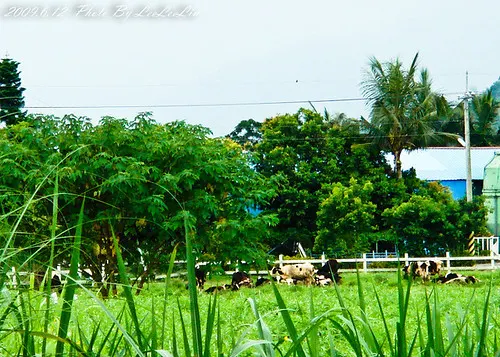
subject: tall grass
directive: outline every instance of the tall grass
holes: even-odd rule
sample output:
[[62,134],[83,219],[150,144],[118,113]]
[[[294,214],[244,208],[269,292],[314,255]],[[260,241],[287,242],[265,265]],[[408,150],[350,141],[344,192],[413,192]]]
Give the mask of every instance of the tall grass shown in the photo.
[[[146,307],[133,295],[128,273],[118,241],[112,231],[123,300],[103,302],[92,290],[78,283],[78,275],[83,227],[85,223],[83,199],[73,237],[70,269],[62,295],[61,304],[50,300],[50,278],[52,274],[55,240],[60,238],[57,233],[58,185],[56,177],[53,196],[53,215],[50,238],[50,253],[46,264],[45,287],[39,292],[19,286],[6,288],[5,275],[0,280],[0,355],[33,356],[143,356],[204,357],[217,356],[310,357],[347,355],[362,356],[499,356],[498,332],[498,307],[490,308],[495,288],[491,284],[480,289],[485,295],[482,305],[473,305],[476,300],[474,289],[466,306],[460,310],[458,319],[451,319],[441,307],[438,289],[429,286],[425,289],[424,299],[416,302],[413,283],[404,281],[397,275],[395,302],[381,299],[380,286],[365,288],[359,272],[354,286],[323,288],[324,295],[335,302],[325,309],[315,298],[318,287],[306,288],[305,313],[301,315],[291,300],[290,287],[283,289],[273,282],[270,288],[274,301],[273,308],[262,309],[258,293],[249,289],[246,304],[253,318],[240,322],[248,327],[228,334],[227,317],[223,315],[218,295],[201,299],[196,284],[193,242],[196,237],[189,212],[183,211],[188,283],[189,307],[187,312],[183,302],[186,292],[175,287],[171,279],[177,247],[171,256],[162,294],[153,297]],[[85,296],[99,308],[100,315],[97,319],[82,321],[74,306],[76,293]],[[4,235],[4,244],[0,256],[0,263],[5,274],[15,257],[10,250],[19,223],[19,219]],[[344,297],[350,290],[356,290],[355,305]],[[388,304],[397,305],[396,316],[387,312],[394,311]],[[22,206],[18,211],[20,220],[27,208]],[[416,316],[410,323],[409,315]],[[246,294],[240,291],[228,294]],[[26,204],[31,205],[33,195]]]

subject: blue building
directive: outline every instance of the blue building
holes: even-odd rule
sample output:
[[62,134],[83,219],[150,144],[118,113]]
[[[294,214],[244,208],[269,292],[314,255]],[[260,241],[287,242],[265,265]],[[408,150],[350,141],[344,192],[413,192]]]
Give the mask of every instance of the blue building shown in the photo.
[[[466,164],[465,149],[460,147],[433,147],[424,149],[407,152],[405,150],[401,156],[403,170],[415,169],[418,178],[429,181],[438,181],[444,186],[448,187],[456,200],[466,196]],[[495,152],[500,151],[500,147],[475,147],[471,149],[471,160],[473,191],[473,195],[481,195],[482,193],[485,166],[494,158]],[[393,160],[392,155],[388,155],[387,160],[392,163]]]

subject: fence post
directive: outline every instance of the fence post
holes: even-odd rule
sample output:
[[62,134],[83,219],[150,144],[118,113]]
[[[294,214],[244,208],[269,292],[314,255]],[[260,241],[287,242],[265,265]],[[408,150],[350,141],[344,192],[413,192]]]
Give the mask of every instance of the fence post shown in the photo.
[[449,274],[451,270],[451,266],[450,253],[448,250],[446,253],[446,265],[447,271]]
[[389,257],[388,256],[388,252],[389,251],[385,250],[385,258]]
[[12,270],[12,286],[15,288],[17,288],[17,280],[16,273],[16,269],[13,265]]
[[405,266],[409,266],[409,257],[408,253],[405,253],[404,256]]
[[326,258],[324,252],[321,256],[321,261],[322,265],[326,264]]
[[363,270],[366,274],[367,270],[367,254],[365,253],[363,253]]
[[62,271],[61,266],[59,263],[56,268],[57,274],[61,279],[62,277]]
[[280,254],[279,257],[279,266],[280,268],[283,267],[283,254]]
[[492,259],[491,260],[491,268],[494,269],[495,269],[495,255],[493,251],[494,250],[490,250],[490,254]]

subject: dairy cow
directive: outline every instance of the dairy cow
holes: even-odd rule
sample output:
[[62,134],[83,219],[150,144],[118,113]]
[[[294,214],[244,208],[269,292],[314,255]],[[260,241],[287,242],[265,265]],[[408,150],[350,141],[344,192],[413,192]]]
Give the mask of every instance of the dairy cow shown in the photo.
[[251,287],[252,285],[252,281],[250,277],[247,273],[243,272],[234,272],[232,276],[232,280],[231,285],[233,290],[239,290],[242,286]]
[[298,281],[303,281],[306,285],[310,285],[314,280],[313,275],[314,277],[315,270],[313,265],[309,263],[304,263],[302,264],[285,265],[281,267],[274,267],[271,271],[271,275],[279,279],[279,282],[285,282],[289,284],[294,283]]
[[442,262],[439,260],[429,260],[425,261],[412,262],[408,265],[403,267],[404,278],[410,278],[421,277],[423,281],[428,281],[431,276],[438,275],[441,270]]
[[449,284],[455,283],[466,284],[474,284],[480,282],[480,280],[473,276],[466,276],[456,273],[448,273],[444,276],[440,276],[434,280],[436,283]]
[[325,263],[316,273],[315,280],[316,285],[321,286],[329,285],[333,283],[340,283],[341,278],[338,272],[340,264],[336,259],[331,259]]

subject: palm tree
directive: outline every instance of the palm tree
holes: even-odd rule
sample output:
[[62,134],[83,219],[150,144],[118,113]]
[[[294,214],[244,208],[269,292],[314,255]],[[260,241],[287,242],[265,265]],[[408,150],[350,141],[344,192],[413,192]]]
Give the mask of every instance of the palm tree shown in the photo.
[[493,97],[491,88],[480,95],[473,97],[470,107],[471,123],[471,144],[474,146],[492,146],[500,144],[498,134],[499,129],[498,112],[500,108],[500,102]]
[[[474,96],[469,104],[470,124],[470,132],[471,146],[475,147],[482,146],[495,146],[500,144],[500,124],[498,114],[500,110],[500,103],[495,97],[490,89],[479,95]],[[448,116],[449,120],[442,122],[441,130],[451,133],[455,133],[459,136],[464,136],[464,102],[462,101],[452,108],[450,107]],[[457,146],[457,142],[451,142],[451,146]]]
[[393,154],[395,171],[398,178],[402,179],[402,170],[401,155],[404,150],[413,150],[429,146],[451,136],[456,137],[456,135],[444,133],[436,131],[436,124],[447,111],[447,103],[444,97],[431,91],[431,81],[427,70],[421,69],[419,79],[416,81],[418,53],[417,53],[408,69],[404,69],[402,64],[397,58],[394,62],[381,63],[375,57],[371,58],[369,70],[365,79],[362,84],[363,95],[371,107],[370,120],[361,118],[368,130],[372,143],[376,145],[382,150]]

